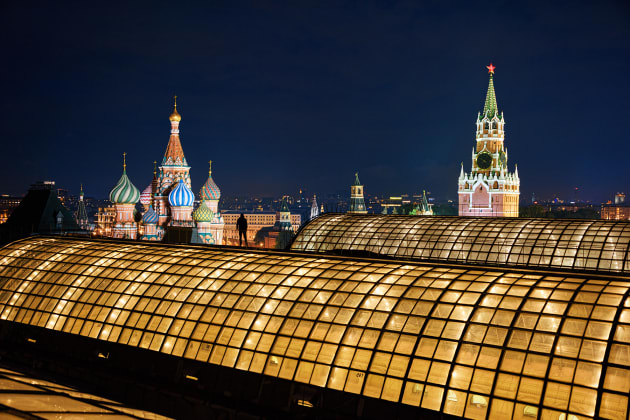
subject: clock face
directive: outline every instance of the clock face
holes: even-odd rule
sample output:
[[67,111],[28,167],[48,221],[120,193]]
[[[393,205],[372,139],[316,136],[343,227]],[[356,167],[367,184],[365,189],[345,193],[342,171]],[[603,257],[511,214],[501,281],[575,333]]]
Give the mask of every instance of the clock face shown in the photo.
[[477,157],[477,165],[479,169],[489,169],[492,163],[492,158],[490,154],[486,152],[482,152],[484,153],[480,153]]

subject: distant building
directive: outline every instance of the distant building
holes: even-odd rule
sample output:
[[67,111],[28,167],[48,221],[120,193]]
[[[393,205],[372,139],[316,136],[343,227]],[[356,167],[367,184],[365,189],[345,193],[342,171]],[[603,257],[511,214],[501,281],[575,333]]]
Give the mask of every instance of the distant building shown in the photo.
[[80,229],[73,215],[60,201],[55,190],[53,190],[54,183],[40,182],[32,185],[26,195],[12,213],[5,223],[1,225],[0,235],[3,242],[20,238],[34,233],[55,234],[78,233]]
[[2,195],[0,198],[0,224],[5,223],[8,219],[14,209],[18,207],[23,197],[14,197],[7,195]]
[[313,199],[311,203],[310,219],[308,220],[311,220],[319,216],[320,212],[318,206],[316,198],[316,195],[313,195]]
[[363,189],[363,185],[359,182],[358,173],[355,173],[355,180],[351,188],[351,199],[349,208],[347,213],[358,214],[367,214],[367,210],[365,205]]
[[426,216],[433,215],[432,205],[428,202],[426,195],[426,191],[423,191],[422,197],[420,201],[416,206],[410,213],[410,215],[422,215]]
[[630,220],[630,205],[622,204],[604,204],[601,208],[601,219],[606,220]]
[[470,173],[466,174],[462,163],[458,184],[459,206],[459,216],[518,217],[519,207],[520,181],[516,165],[513,173],[509,172],[507,163],[508,159],[507,150],[504,146],[504,130],[505,122],[503,114],[499,112],[493,83],[494,67],[491,63],[489,67],[489,84],[483,114],[478,114],[476,125],[476,146],[472,151],[472,168]]
[[625,201],[625,193],[621,192],[619,192],[615,194],[615,204],[623,204]]
[[110,237],[112,236],[113,228],[116,215],[116,209],[112,206],[108,207],[99,208],[95,216],[95,227],[94,234],[99,236]]
[[[226,211],[222,213],[224,223],[223,238],[226,245],[238,246],[239,242],[238,231],[236,228],[236,221],[242,212],[248,223],[247,239],[250,246],[256,246],[265,247],[264,241],[255,242],[256,234],[263,229],[272,229],[276,223],[280,221],[283,212],[252,212]],[[291,231],[295,234],[299,229],[302,223],[302,219],[300,214],[289,213],[288,217],[290,221]],[[285,228],[287,215],[285,213],[284,218]]]
[[77,223],[82,230],[90,230],[90,226],[87,214],[87,210],[85,205],[83,187],[81,183],[81,187],[79,196],[79,200],[77,208],[77,211],[75,215]]

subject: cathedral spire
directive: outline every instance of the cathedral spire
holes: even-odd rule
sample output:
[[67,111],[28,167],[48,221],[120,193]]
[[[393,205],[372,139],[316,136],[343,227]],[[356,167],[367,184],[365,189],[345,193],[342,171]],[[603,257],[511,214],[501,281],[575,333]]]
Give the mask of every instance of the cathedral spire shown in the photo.
[[174,96],[174,109],[169,118],[171,125],[171,133],[162,163],[162,165],[175,166],[187,166],[187,162],[181,145],[179,134],[179,125],[181,121],[181,116],[177,110],[177,104],[176,100],[177,96]]
[[494,87],[493,80],[494,71],[496,67],[491,64],[487,67],[489,73],[489,82],[483,113],[483,117],[487,116],[491,118],[498,114],[498,108],[495,91]]

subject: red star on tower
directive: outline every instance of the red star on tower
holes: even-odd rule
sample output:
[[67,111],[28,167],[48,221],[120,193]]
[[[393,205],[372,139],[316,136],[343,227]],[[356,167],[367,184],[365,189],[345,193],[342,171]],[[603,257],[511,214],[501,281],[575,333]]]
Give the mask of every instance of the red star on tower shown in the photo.
[[490,74],[494,74],[494,71],[496,67],[495,67],[491,62],[489,66],[486,66]]

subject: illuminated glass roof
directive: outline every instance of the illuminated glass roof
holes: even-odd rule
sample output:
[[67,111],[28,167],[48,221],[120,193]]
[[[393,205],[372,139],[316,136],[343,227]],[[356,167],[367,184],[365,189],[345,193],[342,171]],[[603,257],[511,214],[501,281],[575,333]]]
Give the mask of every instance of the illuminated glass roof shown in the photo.
[[529,418],[539,416],[544,419],[627,418],[630,381],[630,277],[536,271],[356,259],[303,254],[140,243],[33,237],[0,248],[0,318],[6,322],[21,323],[146,349],[185,358],[471,418]]
[[124,406],[114,401],[82,392],[76,389],[24,374],[13,369],[0,367],[0,419],[88,419],[140,419],[165,420],[169,418],[152,413]]
[[490,265],[505,265],[630,273],[629,245],[630,241],[630,223],[624,221],[536,219],[471,217],[460,217],[330,214],[325,214],[315,219],[302,228],[291,246],[291,250],[338,253],[363,251],[379,255],[406,259],[429,260]]

